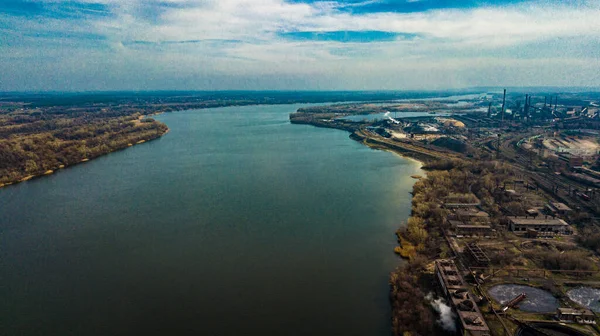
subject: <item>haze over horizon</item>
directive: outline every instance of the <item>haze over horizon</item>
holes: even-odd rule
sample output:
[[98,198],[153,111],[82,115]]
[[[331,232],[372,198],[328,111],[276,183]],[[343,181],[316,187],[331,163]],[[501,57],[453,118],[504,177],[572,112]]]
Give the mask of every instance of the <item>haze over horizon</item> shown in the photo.
[[5,0],[0,3],[0,91],[189,90],[373,90],[448,89],[482,86],[563,86],[600,87],[600,2],[591,0],[560,1],[490,0],[373,0],[369,1],[349,0],[322,1],[306,0],[111,0],[39,1]]

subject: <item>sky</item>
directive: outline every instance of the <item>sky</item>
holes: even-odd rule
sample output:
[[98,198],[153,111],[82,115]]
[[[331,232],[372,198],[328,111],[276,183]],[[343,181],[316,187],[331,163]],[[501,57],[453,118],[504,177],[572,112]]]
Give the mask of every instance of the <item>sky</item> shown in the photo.
[[127,90],[422,90],[454,89],[481,86],[559,86],[600,87],[600,0],[240,0],[0,0],[0,91],[104,91]]

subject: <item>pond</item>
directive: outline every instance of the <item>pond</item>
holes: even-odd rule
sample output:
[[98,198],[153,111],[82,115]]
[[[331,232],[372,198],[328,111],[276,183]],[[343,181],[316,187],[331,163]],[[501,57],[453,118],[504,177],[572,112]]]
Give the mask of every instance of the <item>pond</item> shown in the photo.
[[593,288],[589,287],[580,287],[571,290],[566,293],[568,297],[575,302],[596,312],[600,312],[600,289]]
[[492,297],[501,304],[505,304],[522,293],[524,293],[528,296],[517,306],[520,310],[528,312],[554,312],[559,306],[559,302],[550,292],[529,286],[512,284],[503,284],[492,287],[488,292]]

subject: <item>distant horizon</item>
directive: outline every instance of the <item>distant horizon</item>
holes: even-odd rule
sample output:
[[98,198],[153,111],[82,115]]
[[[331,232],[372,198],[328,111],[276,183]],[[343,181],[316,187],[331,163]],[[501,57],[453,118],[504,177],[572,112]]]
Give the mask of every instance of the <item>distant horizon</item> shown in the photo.
[[209,90],[176,90],[172,89],[156,90],[114,90],[62,91],[55,90],[39,91],[0,91],[0,95],[57,95],[62,94],[83,95],[88,94],[92,95],[117,94],[181,94],[210,93],[316,93],[409,93],[413,92],[418,93],[479,93],[477,91],[493,91],[506,89],[508,93],[517,91],[518,92],[526,91],[535,93],[538,92],[542,93],[551,91],[569,93],[600,93],[600,86],[596,87],[592,86],[588,87],[582,86],[505,86],[486,86],[482,87],[453,88],[443,89],[399,89],[393,90],[383,89],[379,90],[375,89],[353,90],[321,90],[309,89],[287,90],[283,89],[279,90],[268,89],[262,90],[241,90],[237,89]]

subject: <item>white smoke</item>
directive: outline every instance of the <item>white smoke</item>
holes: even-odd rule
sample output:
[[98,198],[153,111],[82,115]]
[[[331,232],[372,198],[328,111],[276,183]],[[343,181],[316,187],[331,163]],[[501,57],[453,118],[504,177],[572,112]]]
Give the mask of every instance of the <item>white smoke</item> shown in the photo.
[[401,123],[399,121],[395,119],[390,116],[390,111],[386,111],[386,113],[384,115],[386,118],[396,124],[397,124]]
[[448,306],[442,298],[434,299],[433,297],[433,293],[429,293],[426,298],[435,310],[439,313],[440,317],[437,322],[441,325],[444,330],[452,332],[456,332],[456,328],[455,319],[456,317],[452,310],[450,306]]

